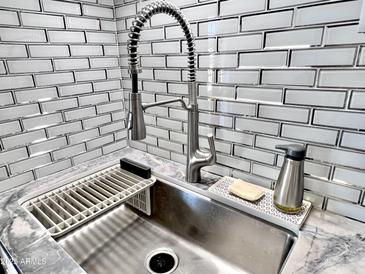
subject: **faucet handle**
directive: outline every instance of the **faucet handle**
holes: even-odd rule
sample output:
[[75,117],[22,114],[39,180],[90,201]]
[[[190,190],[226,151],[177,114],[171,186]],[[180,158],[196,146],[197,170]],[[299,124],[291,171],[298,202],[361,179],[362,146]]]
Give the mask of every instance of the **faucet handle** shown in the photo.
[[214,136],[212,134],[208,134],[208,140],[209,148],[213,161],[214,164],[216,160],[216,151],[215,147]]

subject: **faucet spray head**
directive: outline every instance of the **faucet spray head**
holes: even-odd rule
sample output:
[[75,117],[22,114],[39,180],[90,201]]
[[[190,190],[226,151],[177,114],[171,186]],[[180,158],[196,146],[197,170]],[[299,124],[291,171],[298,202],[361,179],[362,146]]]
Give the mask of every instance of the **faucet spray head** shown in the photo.
[[141,93],[130,93],[130,99],[129,97],[130,106],[130,110],[128,114],[128,128],[130,131],[130,136],[131,140],[142,140],[146,138],[146,128],[144,120],[142,101],[141,97]]

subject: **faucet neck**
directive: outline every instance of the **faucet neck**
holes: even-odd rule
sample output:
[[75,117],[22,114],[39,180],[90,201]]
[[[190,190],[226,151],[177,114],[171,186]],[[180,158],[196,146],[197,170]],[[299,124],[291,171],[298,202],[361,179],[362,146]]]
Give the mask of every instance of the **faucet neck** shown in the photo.
[[140,38],[140,34],[143,27],[146,22],[154,15],[163,13],[169,15],[174,18],[180,25],[184,33],[186,39],[187,45],[187,52],[188,82],[194,82],[196,77],[196,60],[195,47],[194,41],[195,39],[190,27],[189,23],[184,16],[179,8],[172,4],[166,1],[155,1],[144,7],[138,14],[134,20],[130,28],[128,45],[129,55],[129,68],[131,76],[140,72],[139,64],[138,49],[138,45]]

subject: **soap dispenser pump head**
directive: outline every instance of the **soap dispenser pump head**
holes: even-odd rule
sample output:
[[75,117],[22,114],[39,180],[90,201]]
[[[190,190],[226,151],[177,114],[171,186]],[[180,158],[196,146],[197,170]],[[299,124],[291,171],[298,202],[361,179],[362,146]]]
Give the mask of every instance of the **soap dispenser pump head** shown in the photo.
[[305,159],[306,155],[306,147],[302,145],[296,144],[291,144],[287,145],[276,145],[276,149],[278,149],[282,150],[286,152],[286,157],[291,159],[300,161]]

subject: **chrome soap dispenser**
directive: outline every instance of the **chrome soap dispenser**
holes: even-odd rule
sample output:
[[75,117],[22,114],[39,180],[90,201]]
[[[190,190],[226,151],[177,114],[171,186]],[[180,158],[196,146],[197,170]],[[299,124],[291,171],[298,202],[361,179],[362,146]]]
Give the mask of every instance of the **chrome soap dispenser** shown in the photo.
[[306,154],[306,149],[303,145],[292,144],[290,145],[277,145],[276,148],[279,149],[284,150],[286,153],[283,165],[280,172],[275,188],[274,195],[274,203],[277,208],[282,212],[291,214],[298,213],[301,209],[303,200],[304,188],[304,162]]

